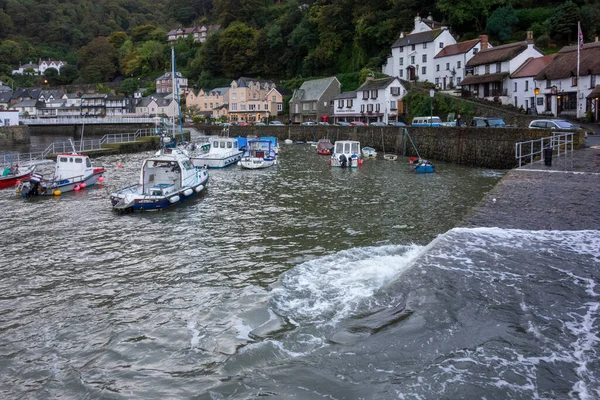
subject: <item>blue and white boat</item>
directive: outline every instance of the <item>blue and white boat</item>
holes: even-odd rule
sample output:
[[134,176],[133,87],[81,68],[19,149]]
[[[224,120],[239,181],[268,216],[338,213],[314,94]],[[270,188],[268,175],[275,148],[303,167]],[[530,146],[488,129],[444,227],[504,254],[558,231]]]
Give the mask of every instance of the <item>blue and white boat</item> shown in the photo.
[[376,158],[377,155],[377,151],[372,147],[364,147],[361,149],[362,151],[363,158]]
[[279,152],[279,143],[277,138],[273,136],[262,136],[261,135],[260,140],[267,140],[271,141],[271,147],[276,154],[280,153]]
[[190,148],[190,158],[193,164],[198,167],[219,168],[223,168],[238,162],[242,157],[243,151],[239,149],[238,138],[214,136],[209,138],[207,142],[194,144]]
[[238,163],[239,166],[246,169],[255,169],[266,168],[277,164],[277,154],[272,146],[272,141],[268,140],[259,139],[255,140],[248,140],[246,149],[241,159]]
[[329,162],[330,165],[336,167],[348,167],[355,168],[364,162],[360,156],[361,152],[360,142],[354,141],[343,140],[335,142]]
[[435,171],[433,164],[430,161],[423,159],[415,157],[411,157],[413,158],[410,158],[410,162],[411,166],[416,173],[434,173]]
[[165,148],[155,155],[144,160],[140,175],[140,183],[122,189],[111,194],[110,198],[113,209],[126,212],[143,211],[154,211],[163,209],[196,196],[205,189],[209,178],[207,169],[194,166],[188,155],[184,150],[177,148]]

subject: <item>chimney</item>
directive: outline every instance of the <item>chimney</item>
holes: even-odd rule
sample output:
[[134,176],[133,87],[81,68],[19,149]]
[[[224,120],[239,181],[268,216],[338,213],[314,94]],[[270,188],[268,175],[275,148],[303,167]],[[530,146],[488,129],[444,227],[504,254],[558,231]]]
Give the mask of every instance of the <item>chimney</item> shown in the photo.
[[488,49],[488,36],[486,35],[481,35],[479,36],[480,44],[480,48],[481,50]]
[[417,14],[414,21],[415,21],[415,30],[417,29],[420,22],[421,22],[421,18],[418,13]]
[[599,41],[599,37],[597,36],[595,36],[595,42],[598,42]]
[[427,20],[432,21],[433,21],[433,19],[431,14],[430,12],[427,18]]
[[527,31],[526,34],[527,34],[526,38],[526,42],[529,44],[534,44],[533,33],[532,31]]

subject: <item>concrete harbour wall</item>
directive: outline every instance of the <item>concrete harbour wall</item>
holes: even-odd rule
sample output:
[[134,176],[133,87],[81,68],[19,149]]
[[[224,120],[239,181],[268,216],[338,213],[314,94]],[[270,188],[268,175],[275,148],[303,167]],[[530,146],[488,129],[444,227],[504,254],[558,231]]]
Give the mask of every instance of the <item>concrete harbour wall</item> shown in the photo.
[[[337,140],[359,140],[362,146],[373,147],[379,152],[391,153],[408,156],[416,156],[415,147],[421,157],[436,161],[443,161],[470,166],[503,169],[513,169],[518,163],[515,157],[515,143],[552,136],[551,131],[522,128],[494,128],[410,127],[406,128],[415,146],[412,145],[405,134],[404,128],[396,127],[348,127],[326,126],[295,126],[242,127],[234,126],[229,128],[229,136],[275,136],[281,141],[288,139],[295,141],[317,141],[323,138],[328,138],[333,142]],[[198,129],[203,135],[223,135],[223,128],[218,126],[207,126]],[[575,140],[576,148],[584,142],[584,133],[577,133]]]
[[16,126],[0,127],[0,150],[10,145],[15,144],[30,144],[30,131],[29,127],[24,125]]
[[132,133],[139,129],[155,128],[154,124],[148,123],[141,123],[137,124],[91,124],[83,126],[81,125],[29,125],[30,134],[39,136],[46,135],[50,136],[54,135],[59,136],[70,136],[78,140],[80,139],[83,127],[84,134],[84,138],[95,137],[100,137],[107,134]]

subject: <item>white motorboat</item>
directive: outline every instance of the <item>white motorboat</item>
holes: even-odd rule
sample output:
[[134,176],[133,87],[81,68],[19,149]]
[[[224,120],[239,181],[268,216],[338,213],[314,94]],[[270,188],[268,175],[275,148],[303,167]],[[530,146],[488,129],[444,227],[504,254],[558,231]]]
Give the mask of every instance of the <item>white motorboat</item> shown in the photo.
[[362,154],[364,158],[376,158],[377,154],[377,152],[374,148],[370,147],[363,147],[362,150]]
[[248,169],[255,169],[266,168],[277,164],[277,155],[272,146],[272,140],[267,140],[260,139],[256,140],[248,140],[246,150],[242,158],[238,163],[240,167]]
[[332,154],[329,160],[329,165],[336,167],[350,167],[355,168],[362,164],[363,160],[360,156],[360,142],[344,140],[335,142]]
[[239,149],[237,138],[213,136],[209,138],[207,142],[199,143],[192,143],[189,147],[191,161],[195,166],[213,168],[223,168],[233,164],[239,161],[243,155],[243,151]]
[[180,203],[197,195],[205,189],[209,176],[206,168],[194,166],[186,152],[178,148],[165,148],[155,155],[144,160],[141,170],[139,184],[129,186],[111,194],[110,198],[113,209],[127,212],[140,211],[154,211],[163,209],[172,205]]

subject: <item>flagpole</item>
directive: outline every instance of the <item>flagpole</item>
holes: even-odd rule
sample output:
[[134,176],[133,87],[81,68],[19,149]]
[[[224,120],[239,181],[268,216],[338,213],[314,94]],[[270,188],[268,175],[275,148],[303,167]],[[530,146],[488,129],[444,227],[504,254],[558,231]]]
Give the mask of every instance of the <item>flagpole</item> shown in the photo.
[[578,21],[578,29],[577,50],[578,48],[577,55],[577,102],[576,100],[577,107],[576,114],[577,118],[581,118],[580,111],[581,108],[579,103],[580,101],[580,53],[583,41],[580,23],[580,21]]

